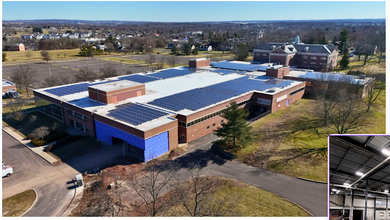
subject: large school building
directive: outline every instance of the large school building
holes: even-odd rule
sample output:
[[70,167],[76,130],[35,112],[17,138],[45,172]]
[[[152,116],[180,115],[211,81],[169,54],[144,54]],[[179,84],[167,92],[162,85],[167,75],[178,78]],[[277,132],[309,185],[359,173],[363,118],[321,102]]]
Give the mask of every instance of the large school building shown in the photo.
[[209,59],[195,59],[189,61],[189,67],[179,67],[152,72],[127,75],[89,82],[85,82],[34,90],[37,108],[41,112],[85,133],[90,135],[110,145],[118,143],[122,144],[124,153],[137,158],[142,161],[146,161],[176,148],[179,143],[187,143],[212,132],[225,122],[221,114],[234,100],[241,108],[247,109],[253,116],[268,112],[272,113],[302,98],[307,82],[300,80],[283,79],[277,75],[289,75],[289,66],[274,66],[268,63],[259,65],[236,61],[228,62],[210,63]]

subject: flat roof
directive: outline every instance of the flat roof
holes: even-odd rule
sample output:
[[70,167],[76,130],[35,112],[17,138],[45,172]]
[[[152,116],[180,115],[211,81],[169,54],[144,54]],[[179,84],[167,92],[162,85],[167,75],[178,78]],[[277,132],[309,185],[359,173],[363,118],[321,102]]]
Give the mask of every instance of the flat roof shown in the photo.
[[[221,70],[210,67],[201,68],[194,70],[183,67],[179,67],[146,74],[133,74],[126,76],[124,75],[103,80],[54,87],[35,90],[35,91],[48,96],[102,116],[116,121],[143,131],[149,130],[171,122],[177,119],[171,118],[172,115],[179,114],[187,116],[225,102],[228,102],[252,92],[257,92],[265,94],[273,95],[305,82],[280,79],[266,76],[264,72],[255,71],[250,73],[241,71],[231,70]],[[138,85],[145,85],[146,94],[141,96],[130,98],[114,104],[103,104],[93,100],[89,99],[89,94],[85,87],[101,89],[107,91],[116,90],[119,84],[124,87]],[[113,116],[112,112],[116,110],[121,105],[130,103],[168,113],[165,115],[154,118],[149,121],[143,121],[139,124],[132,124]],[[186,97],[188,96],[190,100],[177,98],[173,104],[181,107],[175,108],[171,106],[156,104],[158,100],[172,99],[172,97]],[[51,89],[61,89],[60,96],[52,93]],[[67,93],[70,86],[80,92],[74,93]],[[144,82],[142,83],[131,81],[131,79]],[[199,97],[190,99],[194,94]],[[188,101],[199,104],[188,104]]]
[[144,84],[140,83],[127,80],[120,80],[118,81],[117,81],[101,84],[89,86],[89,88],[96,89],[102,91],[108,92],[122,89],[129,88],[142,85]]
[[2,87],[10,86],[14,85],[14,84],[8,81],[4,80],[2,80]]
[[291,70],[287,76],[299,78],[314,79],[327,81],[331,81],[348,82],[356,84],[364,84],[373,79],[369,77],[359,78],[359,76],[342,74],[338,73],[326,73],[310,71],[302,69],[294,69],[296,70]]

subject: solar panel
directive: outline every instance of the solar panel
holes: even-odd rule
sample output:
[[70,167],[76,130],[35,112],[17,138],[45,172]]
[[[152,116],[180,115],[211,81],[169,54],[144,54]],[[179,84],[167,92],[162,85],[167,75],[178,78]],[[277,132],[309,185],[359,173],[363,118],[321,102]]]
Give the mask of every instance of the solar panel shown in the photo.
[[78,93],[82,92],[87,91],[89,86],[97,85],[101,84],[114,82],[120,80],[111,80],[113,81],[109,81],[94,83],[83,83],[70,85],[49,89],[44,90],[44,91],[52,94],[58,96],[63,96],[71,94]]
[[290,85],[293,81],[287,80],[279,80],[273,79],[265,81],[261,80],[250,79],[249,77],[242,77],[237,79],[217,84],[202,88],[203,89],[209,91],[217,92],[231,95],[236,96],[255,90],[262,91],[275,87],[279,87],[282,88],[282,87]]
[[232,73],[242,74],[246,72],[244,71],[237,71],[233,70],[221,69],[216,69],[218,70],[213,70],[210,72],[219,73],[223,75],[234,74]]
[[159,78],[152,77],[140,75],[131,75],[129,76],[123,76],[118,78],[122,80],[127,80],[140,83],[145,83],[154,81],[159,80],[161,79]]
[[253,64],[235,63],[225,61],[225,62],[212,63],[212,66],[215,68],[230,69],[235,70],[248,71],[250,72],[259,70],[260,71],[265,71],[266,67],[267,68],[269,67]]
[[152,74],[148,74],[151,76],[160,78],[165,79],[175,77],[182,76],[194,73],[196,72],[188,69],[166,69],[168,70],[163,70],[157,73]]
[[169,114],[165,112],[157,110],[153,108],[150,108],[146,106],[132,103],[128,103],[117,106],[114,110],[109,110],[108,116],[110,116],[117,119],[134,125],[138,125],[161,117]]
[[233,97],[234,96],[226,94],[220,93],[207,91],[202,89],[194,89],[185,92],[179,93],[165,97],[157,99],[153,101],[148,103],[149,104],[157,106],[175,111],[179,111],[185,109],[187,109],[195,111],[201,108],[214,104]]

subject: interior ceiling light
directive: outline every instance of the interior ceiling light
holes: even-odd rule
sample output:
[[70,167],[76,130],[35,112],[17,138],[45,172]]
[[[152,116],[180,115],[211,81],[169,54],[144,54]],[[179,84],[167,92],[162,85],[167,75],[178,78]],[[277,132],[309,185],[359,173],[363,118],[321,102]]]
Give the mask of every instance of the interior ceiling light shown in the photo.
[[356,175],[361,176],[365,175],[361,172],[358,171],[357,170]]
[[334,188],[334,189],[331,190],[334,191],[334,192],[338,190]]
[[382,153],[388,156],[390,156],[390,151],[388,149],[384,149],[383,148]]
[[349,186],[351,185],[349,183],[345,183],[342,185]]

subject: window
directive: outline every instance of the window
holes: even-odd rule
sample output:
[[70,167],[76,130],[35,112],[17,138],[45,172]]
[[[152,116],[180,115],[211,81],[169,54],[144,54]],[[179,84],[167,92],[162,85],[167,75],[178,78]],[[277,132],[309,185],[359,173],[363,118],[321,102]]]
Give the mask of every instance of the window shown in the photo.
[[301,88],[295,91],[290,93],[290,97],[291,96],[299,92],[304,90],[306,88],[304,87],[302,88]]
[[308,56],[302,56],[303,59],[308,59]]
[[310,62],[310,64],[314,65],[315,64],[317,63],[315,62]]
[[311,59],[316,60],[318,58],[315,56],[311,56]]
[[305,61],[301,62],[304,64],[307,64],[307,62]]
[[210,129],[210,126],[207,126],[207,130]]
[[213,123],[213,127],[215,127],[215,125],[217,124]]
[[75,112],[73,112],[73,116],[80,119],[83,119],[83,115],[79,113]]
[[265,53],[263,53],[262,56],[269,56]]
[[324,57],[321,57],[321,60],[326,60],[328,58]]

